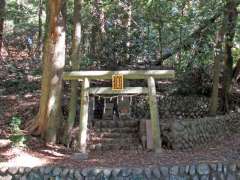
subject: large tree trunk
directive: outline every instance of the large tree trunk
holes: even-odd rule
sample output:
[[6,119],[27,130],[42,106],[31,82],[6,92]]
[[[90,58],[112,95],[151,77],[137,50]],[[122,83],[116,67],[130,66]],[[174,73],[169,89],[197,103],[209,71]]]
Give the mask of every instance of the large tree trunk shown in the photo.
[[102,0],[94,0],[93,5],[93,15],[95,19],[95,23],[92,27],[92,31],[91,48],[91,55],[98,63],[97,62],[98,66],[104,58],[104,49],[102,45],[103,43],[106,31],[105,22],[105,16],[103,8],[101,7],[102,3]]
[[5,0],[0,0],[0,60],[2,59],[2,55],[1,55],[3,43],[3,33],[4,23],[5,9]]
[[43,59],[43,74],[42,78],[41,89],[40,108],[34,125],[32,128],[32,133],[40,135],[48,142],[52,143],[56,143],[61,121],[62,120],[61,105],[62,80],[63,70],[65,63],[65,30],[66,32],[65,23],[65,18],[62,10],[65,8],[65,0],[48,0],[46,4],[47,4],[47,26],[45,40],[44,44]]
[[162,34],[162,26],[163,28],[162,24],[163,24],[160,18],[159,22],[160,21],[158,28],[158,47],[156,49],[156,59],[160,67],[161,65],[162,67],[162,63],[161,59],[163,51],[163,44],[162,39],[163,41]]
[[126,49],[127,49],[126,52],[126,58],[125,65],[129,64],[131,61],[131,33],[132,17],[132,0],[128,0],[127,4],[128,4],[126,11],[127,11],[127,16],[126,31],[127,36]]
[[43,25],[42,21],[43,5],[43,0],[39,0],[38,9],[38,46],[37,48],[38,54],[41,58],[42,49],[43,41]]
[[235,35],[235,31],[237,20],[238,13],[237,12],[237,1],[235,0],[228,0],[226,5],[226,9],[224,14],[225,30],[225,38],[224,57],[224,69],[223,88],[223,99],[224,111],[227,112],[229,111],[229,94],[231,89],[233,72],[233,58],[232,54],[233,40]]
[[[82,0],[74,0],[74,4],[73,27],[73,32],[72,41],[71,54],[70,58],[72,70],[79,70],[80,59],[81,41],[81,34],[82,36],[81,27],[81,12]],[[78,95],[77,90],[78,82],[76,81],[71,81],[71,92],[70,97],[69,112],[68,116],[67,123],[64,134],[64,143],[67,145],[69,145],[69,136],[70,132],[73,127],[76,116],[77,99]]]
[[213,77],[213,85],[211,97],[210,104],[209,114],[213,116],[216,115],[218,108],[218,97],[219,87],[220,69],[220,63],[222,59],[223,52],[222,50],[222,46],[224,35],[223,29],[221,29],[217,32],[216,39],[214,50],[214,61],[213,72],[214,70]]
[[97,27],[94,23],[91,27],[91,31],[90,46],[90,54],[91,58],[95,61],[97,59],[96,52],[96,41],[97,37],[96,39],[97,33]]

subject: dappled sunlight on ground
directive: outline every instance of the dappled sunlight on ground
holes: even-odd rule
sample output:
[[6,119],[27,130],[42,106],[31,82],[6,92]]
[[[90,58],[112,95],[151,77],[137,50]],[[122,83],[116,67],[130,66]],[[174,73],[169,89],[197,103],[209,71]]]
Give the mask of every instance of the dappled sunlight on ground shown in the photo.
[[28,153],[19,148],[16,148],[16,147],[9,150],[4,153],[0,154],[4,156],[13,156],[8,161],[4,162],[0,162],[0,167],[33,167],[42,166],[51,163],[48,159],[46,159],[38,157],[35,156],[30,153]]
[[[194,163],[213,163],[229,161],[235,161],[240,159],[240,135],[233,135],[235,136],[225,138],[220,141],[215,143],[211,143],[205,147],[192,150],[181,151],[177,150],[165,150],[160,154],[156,154],[152,152],[144,151],[117,151],[95,152],[90,152],[88,155],[88,159],[82,160],[73,157],[75,152],[71,151],[63,146],[57,145],[46,145],[42,144],[41,146],[32,144],[27,147],[23,148],[13,148],[9,147],[3,151],[0,147],[0,158],[2,162],[0,163],[0,167],[10,167],[15,166],[33,167],[47,165],[58,165],[68,167],[80,168],[93,167],[142,167],[146,166],[159,165],[172,165]],[[35,139],[36,141],[39,139]]]

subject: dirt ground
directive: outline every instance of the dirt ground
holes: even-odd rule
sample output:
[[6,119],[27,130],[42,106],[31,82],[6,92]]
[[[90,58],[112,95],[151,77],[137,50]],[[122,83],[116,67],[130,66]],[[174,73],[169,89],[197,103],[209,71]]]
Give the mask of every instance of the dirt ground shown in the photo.
[[[156,165],[170,165],[195,163],[212,162],[217,163],[215,162],[235,161],[240,159],[240,135],[236,135],[234,136],[225,138],[220,142],[216,143],[212,143],[206,147],[187,151],[165,150],[160,154],[156,154],[152,152],[140,151],[115,151],[99,153],[94,152],[88,153],[88,160],[79,160],[74,158],[73,153],[75,153],[71,151],[62,146],[54,146],[46,145],[42,143],[36,138],[24,148],[15,148],[8,145],[4,147],[0,148],[0,167],[8,167],[17,166],[32,167],[48,165],[56,165],[67,167],[81,168],[90,167],[140,167]],[[0,145],[3,144],[3,140],[0,140]]]

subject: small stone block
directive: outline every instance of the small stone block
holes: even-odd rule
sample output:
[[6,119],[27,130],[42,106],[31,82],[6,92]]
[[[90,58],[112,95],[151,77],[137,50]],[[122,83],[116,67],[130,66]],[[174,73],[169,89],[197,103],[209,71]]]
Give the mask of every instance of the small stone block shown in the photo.
[[75,160],[87,160],[88,158],[88,154],[86,153],[74,153],[71,158]]
[[44,174],[50,174],[50,172],[51,172],[53,168],[48,166],[49,167],[46,167],[44,172],[46,173]]
[[8,172],[13,175],[17,174],[18,170],[18,168],[14,167],[10,167],[12,168],[8,168]]
[[0,176],[0,179],[3,180],[12,180],[14,178],[10,175],[5,175],[7,176]]
[[104,177],[108,178],[109,177],[111,176],[112,171],[113,170],[109,168],[105,168],[103,171]]
[[91,173],[91,169],[90,168],[87,168],[83,169],[81,173],[85,178],[87,176]]
[[112,174],[115,178],[116,177],[121,173],[121,168],[114,168],[112,172]]
[[199,180],[199,178],[196,174],[192,179],[193,180]]
[[69,171],[69,169],[68,168],[64,168],[62,174],[63,176],[67,176],[67,175]]
[[79,170],[75,170],[74,175],[75,178],[79,180],[82,180],[83,178]]
[[57,167],[55,169],[54,167],[53,174],[55,176],[56,176],[60,175],[61,171],[61,169]]
[[20,176],[20,180],[27,180],[27,176],[25,175],[21,177]]
[[95,168],[92,170],[92,174],[95,176],[97,176],[102,173],[102,169],[100,168]]
[[160,170],[162,174],[166,177],[168,176],[169,172],[169,171],[168,167],[160,167]]
[[220,172],[224,171],[223,170],[223,165],[220,163],[218,163],[217,167],[217,171]]
[[217,171],[217,164],[210,164],[210,166],[213,171]]
[[7,172],[8,168],[7,167],[4,167],[0,168],[0,173],[4,174],[5,173]]
[[206,164],[199,164],[197,167],[197,172],[201,175],[208,175],[210,172],[209,166]]
[[229,167],[230,171],[235,172],[237,169],[237,165],[236,164],[233,164],[229,165]]
[[170,174],[173,175],[178,175],[179,167],[178,166],[174,166],[170,168]]
[[237,180],[236,175],[230,174],[227,175],[227,180]]
[[157,178],[160,178],[161,176],[161,174],[158,168],[154,168],[152,171],[154,176]]
[[209,180],[209,176],[208,175],[205,175],[201,176],[200,180]]
[[144,171],[145,174],[148,179],[151,179],[151,174],[152,172],[150,168],[145,168]]
[[141,168],[133,168],[132,171],[134,175],[141,175],[143,173],[143,169]]
[[122,170],[122,176],[124,176],[125,177],[130,176],[131,172],[131,170],[126,168],[125,168],[123,169]]

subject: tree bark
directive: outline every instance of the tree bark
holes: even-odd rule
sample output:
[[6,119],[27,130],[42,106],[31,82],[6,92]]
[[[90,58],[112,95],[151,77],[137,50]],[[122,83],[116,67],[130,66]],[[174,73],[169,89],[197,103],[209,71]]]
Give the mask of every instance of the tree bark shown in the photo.
[[240,69],[240,57],[237,61],[237,63],[235,67],[234,66],[233,75],[233,79],[234,81],[238,81],[239,77]]
[[[82,0],[74,0],[74,4],[73,27],[72,46],[71,48],[70,63],[72,70],[79,70],[81,45],[81,38],[82,34],[81,29],[82,29],[81,20],[81,14]],[[78,82],[76,81],[71,81],[71,92],[70,97],[69,112],[68,116],[67,123],[64,133],[64,144],[68,145],[69,147],[69,136],[70,132],[73,127],[75,121],[76,115],[77,100],[78,95],[77,90]]]
[[65,34],[66,30],[65,25],[65,19],[63,11],[62,11],[65,7],[65,0],[48,0],[46,4],[47,8],[47,25],[44,44],[43,57],[43,71],[41,87],[41,91],[40,106],[38,114],[36,118],[34,126],[31,129],[33,134],[41,135],[43,139],[47,142],[56,143],[62,117],[61,108],[61,100],[62,82],[63,70],[65,63]]
[[225,38],[224,57],[224,69],[223,88],[223,93],[224,111],[227,112],[229,111],[229,94],[231,89],[233,72],[233,58],[232,54],[233,40],[235,35],[235,31],[237,22],[237,18],[238,14],[237,9],[237,1],[235,0],[228,0],[226,6],[225,12],[224,14],[224,18],[225,26],[224,24],[225,32]]
[[2,53],[1,55],[3,44],[3,37],[4,23],[5,9],[5,0],[0,0],[0,61],[2,58]]
[[222,59],[223,55],[222,46],[224,35],[223,29],[221,29],[217,32],[215,45],[214,52],[214,61],[213,72],[214,70],[213,79],[213,85],[211,97],[210,104],[209,114],[213,116],[217,114],[218,106],[218,96],[219,88],[220,70],[220,63]]
[[97,55],[96,50],[96,43],[97,37],[96,39],[97,33],[97,27],[94,23],[91,28],[91,32],[90,47],[90,55],[93,60],[96,60],[97,58],[96,53]]
[[126,10],[127,12],[127,16],[126,31],[127,36],[126,49],[127,49],[126,54],[126,59],[125,64],[129,64],[131,61],[131,33],[132,17],[132,0],[128,0],[128,5]]
[[95,23],[92,27],[92,34],[91,47],[91,51],[92,51],[91,55],[98,63],[96,64],[101,64],[101,62],[104,58],[104,49],[102,45],[103,43],[106,31],[105,22],[105,14],[103,8],[101,7],[102,1],[103,0],[94,0],[93,5],[93,14],[95,18]]
[[156,58],[158,62],[159,66],[162,66],[162,62],[161,58],[163,53],[163,49],[162,34],[162,24],[163,24],[160,18],[159,22],[160,21],[158,28],[158,47],[156,49]]
[[43,5],[43,0],[39,0],[38,9],[38,45],[37,49],[38,53],[40,56],[41,57],[42,48],[43,42],[43,25],[42,21]]

